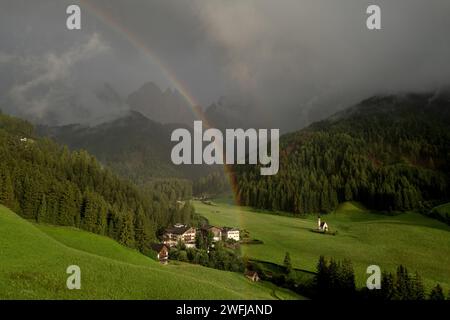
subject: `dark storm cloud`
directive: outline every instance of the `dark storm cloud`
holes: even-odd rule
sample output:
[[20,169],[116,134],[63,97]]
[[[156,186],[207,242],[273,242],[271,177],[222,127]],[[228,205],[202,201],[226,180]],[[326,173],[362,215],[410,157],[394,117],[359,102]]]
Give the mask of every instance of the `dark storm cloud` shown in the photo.
[[[325,0],[161,0],[147,1],[89,0],[97,7],[128,30],[166,64],[202,105],[206,105],[224,95],[258,105],[260,116],[271,119],[274,125],[285,122],[289,128],[299,127],[318,117],[328,114],[373,94],[406,91],[432,90],[448,85],[450,78],[450,41],[448,35],[450,28],[450,2],[446,0],[401,0],[395,1]],[[45,122],[51,109],[57,122],[85,121],[113,112],[96,100],[92,93],[105,82],[109,82],[123,97],[150,79],[163,88],[173,85],[144,50],[136,48],[124,35],[102,21],[81,2],[83,18],[81,32],[70,32],[65,29],[65,7],[75,1],[12,1],[0,0],[0,89],[3,93],[2,104],[6,103]],[[382,31],[370,31],[365,28],[366,9],[369,4],[379,4],[382,10]],[[57,112],[69,108],[70,112]]]
[[[450,65],[447,61],[450,53],[450,41],[448,35],[450,24],[448,17],[450,6],[448,1],[279,1],[261,0],[257,1],[210,1],[204,10],[211,27],[209,35],[227,54],[224,69],[245,94],[252,93],[260,105],[272,110],[275,115],[278,109],[284,119],[284,109],[299,113],[299,121],[308,120],[308,114],[328,113],[373,94],[409,90],[430,90],[448,83],[450,76]],[[379,4],[382,11],[382,31],[370,31],[365,28],[366,9],[369,4]],[[301,112],[309,109],[313,110],[307,114]]]

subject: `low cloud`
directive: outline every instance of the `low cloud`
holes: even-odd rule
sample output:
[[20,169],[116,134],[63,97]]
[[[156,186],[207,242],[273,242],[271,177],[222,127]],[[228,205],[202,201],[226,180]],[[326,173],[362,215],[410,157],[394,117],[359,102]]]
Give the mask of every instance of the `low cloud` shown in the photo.
[[64,101],[64,99],[70,100],[67,94],[67,90],[70,86],[73,69],[80,63],[86,63],[91,59],[107,51],[108,47],[98,34],[94,33],[84,42],[70,48],[62,53],[48,52],[40,56],[16,56],[12,58],[8,55],[0,55],[0,60],[9,60],[8,63],[14,63],[27,75],[25,81],[17,83],[10,89],[8,96],[10,103],[17,109],[18,113],[22,113],[28,117],[39,121],[43,119],[49,111],[54,111],[58,107],[63,108],[68,101]]
[[[450,83],[450,64],[446,63],[450,53],[450,39],[447,34],[450,29],[450,21],[447,16],[450,9],[450,2],[445,0],[371,1],[363,0],[351,1],[286,0],[210,1],[197,0],[197,7],[206,26],[206,35],[211,48],[218,48],[217,53],[224,76],[228,78],[231,91],[250,96],[261,109],[277,117],[281,114],[282,122],[293,121],[293,127],[304,124],[372,95],[383,93],[432,90]],[[366,9],[369,4],[379,4],[382,11],[382,31],[369,31],[366,27]]]

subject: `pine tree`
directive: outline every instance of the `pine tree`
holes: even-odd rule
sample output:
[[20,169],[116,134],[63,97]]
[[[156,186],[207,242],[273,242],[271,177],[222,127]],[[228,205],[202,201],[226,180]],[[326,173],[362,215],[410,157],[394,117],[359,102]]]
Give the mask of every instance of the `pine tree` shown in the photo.
[[347,259],[344,259],[341,266],[341,278],[343,294],[349,298],[353,297],[356,291],[355,277],[353,267],[351,261]]
[[82,224],[82,228],[88,231],[93,232],[94,232],[97,219],[95,209],[95,195],[94,195],[90,192],[86,192],[83,198],[82,206],[81,211]]
[[329,278],[329,282],[330,294],[331,294],[337,291],[340,287],[339,276],[339,272],[340,266],[339,266],[337,261],[332,258],[331,257],[330,262],[328,268]]
[[315,281],[317,290],[317,292],[319,296],[324,295],[328,288],[329,288],[330,280],[328,265],[328,264],[324,256],[320,256],[319,259],[317,266],[317,273],[315,277]]
[[148,249],[149,245],[149,236],[147,232],[147,230],[144,213],[143,214],[143,210],[140,206],[136,214],[135,221],[135,238],[136,248],[142,252],[146,251]]
[[134,227],[133,222],[133,216],[130,212],[121,216],[121,221],[119,233],[119,237],[118,241],[125,246],[134,247],[135,243]]
[[438,283],[432,290],[430,293],[429,299],[432,300],[445,300],[445,298],[442,287],[441,287]]
[[97,196],[97,200],[96,221],[95,228],[94,232],[98,234],[104,235],[106,233],[107,225],[107,209],[108,211],[107,205],[103,198],[101,196]]
[[353,195],[350,184],[348,183],[346,183],[345,186],[345,201],[349,201],[353,200]]
[[9,172],[4,167],[0,168],[0,203],[4,205],[9,208],[13,209],[14,203],[14,190],[12,184],[11,178]]
[[285,270],[286,274],[290,275],[293,270],[291,259],[289,252],[286,252],[283,265],[284,265]]
[[28,219],[35,219],[37,211],[37,201],[36,201],[38,189],[35,184],[33,178],[26,174],[23,181],[23,189],[22,197],[20,205],[21,205],[21,212],[24,217]]
[[199,249],[206,249],[203,233],[202,232],[198,232],[196,236],[196,247]]
[[75,207],[74,209],[75,200],[71,189],[64,186],[62,190],[61,189],[61,194],[59,199],[58,212],[58,224],[63,225],[70,226],[74,226],[74,215]]
[[42,197],[38,210],[36,219],[38,223],[47,222],[48,222],[47,217],[47,205],[45,193]]
[[116,239],[117,237],[116,227],[114,222],[115,216],[115,215],[111,210],[108,215],[108,228],[107,233],[108,237],[113,238],[111,239]]
[[425,291],[423,283],[421,278],[419,274],[416,272],[413,279],[413,289],[412,300],[424,300],[425,298]]
[[414,289],[413,288],[413,282],[412,282],[407,270],[403,265],[399,265],[397,269],[395,289],[395,300],[411,300],[413,296]]
[[385,300],[392,300],[396,296],[395,291],[395,281],[394,276],[390,273],[384,273],[383,271],[381,282],[381,291],[380,289],[382,299]]

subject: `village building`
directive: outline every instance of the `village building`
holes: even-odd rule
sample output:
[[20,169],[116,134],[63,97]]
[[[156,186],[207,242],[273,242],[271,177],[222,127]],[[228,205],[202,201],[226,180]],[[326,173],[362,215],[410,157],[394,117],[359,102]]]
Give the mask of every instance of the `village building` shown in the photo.
[[161,244],[155,243],[151,245],[151,248],[156,255],[156,259],[160,261],[163,264],[167,264],[169,256],[169,249],[165,244]]
[[213,236],[213,242],[217,242],[222,240],[222,228],[213,226],[210,226],[205,229],[207,233],[208,232],[211,232]]
[[180,242],[184,243],[187,248],[195,248],[196,234],[196,229],[182,224],[177,224],[172,227],[166,229],[163,238],[163,243],[170,247],[176,246]]
[[324,221],[321,221],[320,215],[318,218],[318,230],[324,232],[330,231],[329,230],[328,224]]
[[222,230],[222,236],[224,240],[229,240],[231,239],[237,242],[241,241],[240,240],[240,233],[239,229],[235,228],[224,227]]
[[261,279],[260,278],[257,272],[255,271],[247,271],[245,274],[246,277],[253,282],[257,282]]

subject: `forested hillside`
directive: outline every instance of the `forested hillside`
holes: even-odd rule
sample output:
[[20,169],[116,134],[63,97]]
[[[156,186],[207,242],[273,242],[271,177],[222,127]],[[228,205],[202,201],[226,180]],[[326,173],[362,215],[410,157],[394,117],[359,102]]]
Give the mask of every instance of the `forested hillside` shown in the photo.
[[193,194],[197,196],[210,196],[228,192],[231,190],[231,187],[228,175],[224,169],[224,168],[219,169],[221,170],[216,170],[206,175],[201,177],[195,181],[194,180],[193,187]]
[[166,181],[160,184],[156,182],[152,187],[139,189],[131,183],[119,178],[108,169],[102,167],[96,159],[85,151],[70,152],[67,147],[62,147],[48,139],[43,139],[36,136],[32,125],[19,119],[0,114],[0,203],[7,206],[25,218],[47,223],[76,227],[99,234],[106,235],[126,245],[145,251],[150,240],[154,238],[157,230],[174,222],[188,222],[192,214],[191,206],[187,205],[181,209],[177,209],[176,200],[190,198],[190,189],[182,187],[176,182]]
[[170,157],[172,148],[175,143],[171,143],[171,132],[178,127],[185,127],[189,129],[186,125],[176,124],[162,124],[149,119],[137,111],[130,111],[129,113],[118,119],[91,127],[87,126],[75,125],[56,127],[38,127],[39,134],[47,136],[62,144],[68,145],[71,150],[86,150],[93,155],[102,163],[109,167],[117,174],[138,184],[144,184],[154,179],[169,178],[193,179],[202,176],[213,168],[206,166],[177,166],[173,164]]
[[328,212],[334,209],[340,202],[352,200],[360,201],[370,208],[388,211],[399,210],[424,209],[449,199],[450,121],[450,102],[449,95],[424,94],[420,95],[388,96],[371,98],[324,121],[318,122],[303,130],[283,136],[280,143],[280,172],[274,176],[260,176],[258,167],[250,166],[235,166],[240,199],[243,204],[275,210],[284,210],[300,214],[318,212]]

